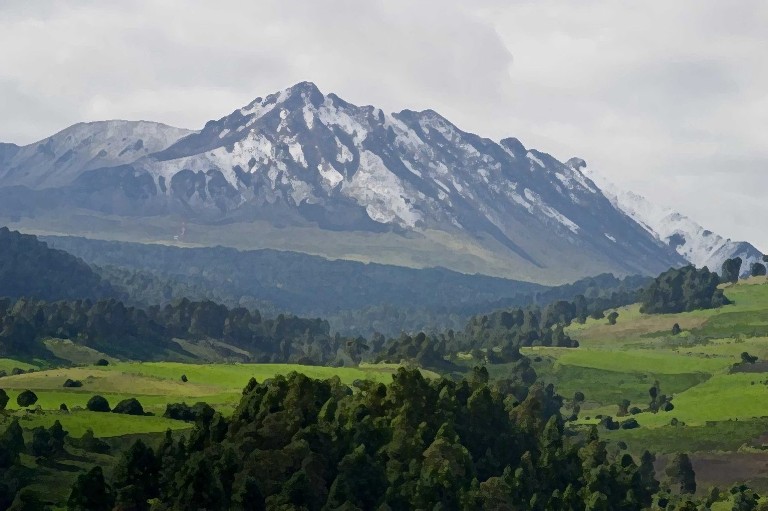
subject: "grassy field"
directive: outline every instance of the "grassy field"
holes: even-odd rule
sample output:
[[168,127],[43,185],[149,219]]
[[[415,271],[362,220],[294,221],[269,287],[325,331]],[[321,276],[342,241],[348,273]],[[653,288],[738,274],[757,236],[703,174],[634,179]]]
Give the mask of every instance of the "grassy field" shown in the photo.
[[[544,380],[555,384],[560,394],[570,399],[575,391],[583,391],[586,397],[580,416],[580,424],[595,424],[597,415],[616,415],[620,400],[629,399],[632,405],[646,410],[650,401],[649,388],[658,381],[661,393],[672,397],[673,411],[655,413],[645,412],[633,416],[641,426],[636,429],[603,432],[611,443],[625,441],[633,453],[648,449],[661,453],[690,452],[701,481],[708,484],[726,483],[744,476],[746,466],[755,485],[768,490],[768,442],[768,371],[768,366],[754,366],[751,372],[731,372],[744,351],[768,361],[768,286],[764,277],[725,287],[725,295],[735,303],[720,309],[669,315],[643,315],[637,305],[620,308],[618,322],[612,326],[605,320],[590,319],[583,325],[574,324],[566,331],[581,344],[578,349],[546,348],[530,348],[523,351],[534,360],[534,367]],[[670,330],[677,322],[684,332],[674,337]]]
[[[50,425],[58,418],[73,437],[80,436],[88,427],[92,428],[97,436],[107,437],[138,433],[161,432],[167,429],[186,428],[188,424],[161,418],[167,404],[179,402],[195,403],[203,400],[225,414],[230,414],[239,401],[243,388],[252,377],[259,381],[296,371],[314,378],[325,379],[336,377],[348,385],[356,380],[390,381],[397,365],[364,365],[359,368],[335,368],[281,364],[193,364],[154,362],[150,363],[118,363],[107,366],[94,366],[41,370],[0,379],[0,388],[5,389],[10,398],[8,409],[23,419],[22,423],[26,429],[41,425]],[[105,397],[112,407],[125,398],[136,397],[145,409],[156,416],[137,417],[84,411],[88,399],[97,394]],[[39,399],[30,409],[41,408],[39,412],[23,410],[16,404],[17,394],[27,389],[34,391]],[[82,382],[82,387],[64,389],[63,384],[68,378]],[[20,362],[6,361],[10,366],[21,367]],[[61,403],[67,406],[69,413],[59,411]],[[437,375],[426,371],[426,376],[433,377]],[[186,375],[188,382],[182,382],[181,376]]]

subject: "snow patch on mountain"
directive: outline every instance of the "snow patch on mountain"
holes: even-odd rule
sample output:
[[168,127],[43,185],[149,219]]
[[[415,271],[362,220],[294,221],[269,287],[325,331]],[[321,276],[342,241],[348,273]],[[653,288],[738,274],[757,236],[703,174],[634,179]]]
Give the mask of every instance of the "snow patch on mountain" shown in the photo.
[[387,168],[378,156],[368,151],[364,151],[360,154],[361,166],[351,180],[343,186],[342,193],[355,199],[364,206],[371,219],[381,223],[396,223],[402,226],[414,228],[421,219],[421,215],[411,207],[405,199],[407,195],[400,180]]
[[748,274],[751,263],[762,262],[762,254],[753,246],[747,242],[733,241],[710,231],[686,216],[669,208],[654,203],[643,196],[620,188],[600,174],[590,169],[582,168],[583,172],[589,176],[600,188],[605,196],[613,203],[616,208],[622,211],[635,221],[661,242],[671,247],[688,261],[698,267],[707,267],[713,271],[720,272],[723,263],[727,258],[742,257],[742,274]]
[[3,186],[21,185],[33,188],[51,188],[69,184],[85,171],[126,164],[166,148],[180,139],[195,132],[158,123],[145,121],[112,120],[76,124],[48,138],[20,148],[14,155],[0,166],[0,181]]

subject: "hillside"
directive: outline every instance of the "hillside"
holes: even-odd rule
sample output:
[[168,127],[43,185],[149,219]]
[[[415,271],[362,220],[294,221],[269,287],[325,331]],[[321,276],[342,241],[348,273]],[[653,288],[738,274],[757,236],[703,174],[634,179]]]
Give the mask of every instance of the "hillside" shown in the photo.
[[[573,396],[578,390],[586,395],[579,414],[581,423],[594,424],[607,415],[620,422],[632,418],[640,424],[638,429],[601,430],[611,442],[625,441],[633,453],[649,448],[661,455],[679,452],[690,453],[700,486],[722,485],[747,477],[753,487],[768,489],[764,433],[767,429],[765,400],[768,392],[764,361],[768,359],[768,330],[766,320],[768,312],[768,284],[763,276],[724,288],[727,298],[735,303],[720,308],[673,314],[641,314],[639,304],[618,308],[617,325],[609,325],[605,319],[588,319],[584,325],[573,324],[565,331],[580,342],[579,349],[529,348],[522,351],[534,360],[532,365],[543,380],[554,384],[562,396]],[[673,410],[654,413],[646,411],[621,417],[617,416],[621,400],[628,400],[630,408],[648,409],[650,399],[649,389],[654,386],[672,401]],[[488,366],[492,376],[499,377],[504,374],[504,366]],[[758,358],[755,364],[741,363],[744,351]],[[681,334],[672,335],[673,324],[681,326]]]
[[120,242],[111,242],[70,237],[41,237],[50,245],[67,251],[100,268],[100,272],[136,304],[165,304],[185,297],[195,300],[212,299],[230,307],[241,306],[256,308],[269,315],[288,313],[328,319],[332,329],[343,334],[369,336],[376,332],[393,337],[402,332],[461,330],[472,315],[498,309],[535,303],[545,305],[559,299],[571,299],[580,293],[589,296],[605,295],[620,289],[634,290],[645,284],[646,279],[635,277],[622,280],[606,274],[551,288],[531,283],[478,275],[467,275],[441,268],[418,270],[388,265],[339,260],[332,261],[299,253],[268,250],[242,251],[224,247],[190,248]]
[[44,300],[89,299],[109,297],[117,295],[114,288],[89,267],[86,263],[64,251],[53,249],[33,236],[24,235],[0,226],[0,298],[5,297],[17,298],[25,296]]
[[510,137],[497,142],[463,131],[432,110],[387,114],[372,106],[355,106],[332,94],[322,94],[313,83],[304,82],[251,103],[191,133],[157,125],[127,126],[134,140],[152,139],[155,152],[146,141],[137,151],[110,143],[113,123],[78,125],[69,131],[94,133],[72,150],[67,130],[39,143],[9,151],[10,159],[0,160],[0,219],[29,232],[82,235],[116,240],[187,243],[194,246],[219,244],[244,249],[269,248],[419,268],[440,266],[466,273],[480,273],[555,285],[598,273],[652,274],[685,261],[616,208],[582,172]]

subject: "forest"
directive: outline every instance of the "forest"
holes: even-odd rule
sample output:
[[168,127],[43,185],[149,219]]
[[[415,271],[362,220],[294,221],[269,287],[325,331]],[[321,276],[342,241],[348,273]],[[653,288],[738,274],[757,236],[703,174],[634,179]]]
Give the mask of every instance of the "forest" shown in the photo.
[[[126,509],[304,509],[308,510],[427,509],[638,510],[653,507],[696,510],[707,501],[693,495],[697,487],[690,461],[683,455],[668,461],[662,478],[654,454],[607,446],[601,432],[638,426],[633,417],[618,423],[602,415],[597,426],[577,424],[583,392],[565,400],[552,384],[544,384],[525,349],[541,347],[579,348],[568,327],[597,322],[615,326],[621,309],[639,301],[645,314],[664,314],[721,307],[730,303],[720,287],[724,279],[704,268],[671,269],[655,279],[602,276],[560,288],[538,291],[534,302],[470,316],[460,328],[392,335],[342,336],[325,320],[281,314],[271,317],[254,308],[227,305],[210,300],[166,299],[147,305],[131,295],[132,286],[141,287],[143,280],[107,280],[104,275],[127,275],[123,270],[96,268],[30,237],[3,230],[0,235],[13,250],[3,250],[1,282],[10,297],[0,299],[0,357],[68,366],[48,349],[47,340],[62,339],[120,360],[194,360],[186,342],[215,345],[222,360],[355,367],[362,363],[401,365],[389,383],[360,380],[345,385],[337,378],[319,380],[297,373],[249,382],[233,412],[225,415],[203,401],[193,406],[182,403],[169,404],[164,417],[195,423],[191,431],[138,439],[118,450],[119,464],[107,474],[97,465],[76,477],[66,506],[71,510]],[[45,509],[37,496],[23,489],[37,473],[22,463],[23,456],[33,456],[39,466],[55,466],[70,445],[91,453],[108,452],[111,447],[91,433],[72,439],[59,421],[24,433],[16,417],[0,436],[0,509]],[[94,395],[86,410],[145,416],[139,399],[122,399],[113,410],[101,395]],[[41,264],[48,264],[45,277],[53,283],[44,290],[35,279],[24,280]],[[674,410],[666,394],[660,402],[653,393],[649,413]],[[734,499],[757,503],[758,495],[747,487],[734,490]],[[38,398],[27,390],[17,395],[17,404],[30,410]],[[616,417],[644,412],[623,398]],[[728,261],[722,273],[738,272],[739,261]],[[418,369],[430,369],[443,376],[427,379]],[[82,382],[68,378],[63,387],[80,388]],[[503,376],[489,376],[495,366],[504,366]],[[11,399],[1,391],[0,411]],[[469,368],[464,358],[467,354],[476,365]]]

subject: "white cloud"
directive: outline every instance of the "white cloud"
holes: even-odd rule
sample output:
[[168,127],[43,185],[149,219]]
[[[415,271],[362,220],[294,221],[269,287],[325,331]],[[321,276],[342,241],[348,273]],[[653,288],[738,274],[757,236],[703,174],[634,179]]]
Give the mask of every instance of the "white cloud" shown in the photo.
[[630,2],[543,0],[466,2],[438,0],[407,2],[403,0],[261,1],[148,0],[59,2],[49,1],[0,3],[0,140],[27,144],[78,121],[110,118],[151,119],[194,129],[266,94],[305,79],[356,104],[374,104],[388,111],[433,108],[464,129],[497,139],[508,135],[563,159],[577,154],[601,172],[643,194],[688,213],[705,226],[733,238],[749,239],[768,250],[768,234],[757,219],[768,216],[768,201],[761,200],[768,181],[768,67],[764,66],[768,4],[755,0],[732,3],[698,0]]

